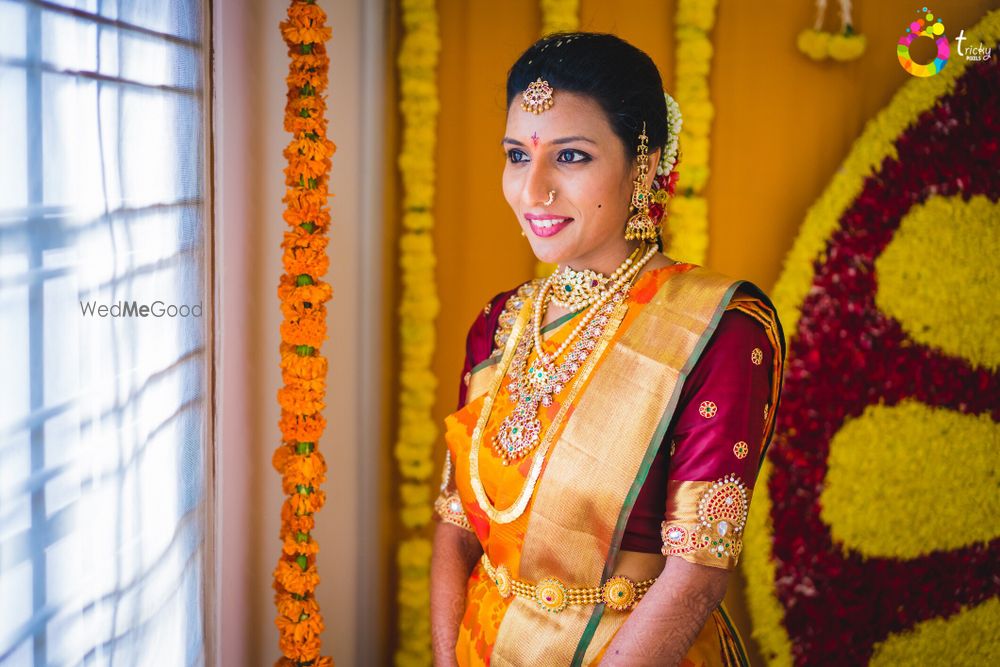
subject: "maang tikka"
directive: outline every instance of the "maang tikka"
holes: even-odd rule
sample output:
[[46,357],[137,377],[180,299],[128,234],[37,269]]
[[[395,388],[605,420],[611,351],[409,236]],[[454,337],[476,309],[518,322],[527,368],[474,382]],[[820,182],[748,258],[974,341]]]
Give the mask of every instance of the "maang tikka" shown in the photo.
[[530,112],[537,115],[551,108],[553,104],[553,89],[547,81],[543,80],[539,77],[536,81],[532,82],[522,93],[522,101],[521,105],[522,110]]
[[625,240],[638,240],[650,242],[656,242],[658,235],[658,229],[656,224],[650,216],[649,207],[651,196],[651,190],[645,183],[649,168],[648,141],[645,122],[643,122],[642,132],[639,137],[639,144],[637,152],[638,174],[634,183],[634,188],[631,200],[631,205],[637,212],[629,218],[625,230]]

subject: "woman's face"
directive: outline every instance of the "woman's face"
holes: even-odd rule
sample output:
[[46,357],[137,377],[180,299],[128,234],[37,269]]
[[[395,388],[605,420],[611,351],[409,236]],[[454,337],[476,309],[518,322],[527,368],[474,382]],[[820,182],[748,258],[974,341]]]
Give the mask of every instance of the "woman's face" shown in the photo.
[[[591,98],[580,94],[555,90],[552,108],[537,115],[520,109],[520,97],[515,98],[509,109],[503,146],[507,157],[503,178],[504,195],[526,235],[537,258],[545,262],[568,265],[577,270],[587,268],[608,273],[620,264],[630,249],[623,236],[637,167],[634,160],[627,159],[620,139],[614,132],[600,106]],[[651,152],[647,186],[653,181],[659,150]],[[555,191],[551,205],[545,205],[551,191]]]

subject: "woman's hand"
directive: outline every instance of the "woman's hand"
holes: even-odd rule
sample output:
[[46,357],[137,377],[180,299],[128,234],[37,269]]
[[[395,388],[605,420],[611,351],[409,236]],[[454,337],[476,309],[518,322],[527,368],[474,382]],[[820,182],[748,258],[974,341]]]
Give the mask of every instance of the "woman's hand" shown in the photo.
[[601,667],[678,665],[691,647],[711,613],[723,599],[730,574],[729,570],[691,563],[679,557],[668,557],[661,574],[618,631],[608,647],[601,662]]
[[439,667],[450,667],[457,666],[455,651],[458,637],[458,630],[464,613],[466,589],[471,572],[482,553],[482,548],[475,534],[444,522],[439,522],[435,530],[430,578],[431,582],[430,596],[432,648],[434,655],[434,664]]

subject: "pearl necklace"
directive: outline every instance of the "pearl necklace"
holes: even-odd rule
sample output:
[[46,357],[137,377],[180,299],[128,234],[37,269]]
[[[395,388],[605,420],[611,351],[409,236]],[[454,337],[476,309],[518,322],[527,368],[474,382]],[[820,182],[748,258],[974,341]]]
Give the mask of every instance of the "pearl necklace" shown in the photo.
[[651,245],[639,261],[633,264],[631,256],[626,261],[619,269],[624,269],[617,278],[593,303],[594,307],[582,316],[581,320],[556,351],[550,355],[544,352],[542,345],[541,330],[541,323],[547,295],[552,286],[554,274],[547,279],[534,303],[533,316],[533,331],[535,351],[537,356],[537,363],[545,365],[553,363],[555,359],[561,356],[579,333],[585,329],[604,304],[639,272],[642,268],[658,251],[656,245]]

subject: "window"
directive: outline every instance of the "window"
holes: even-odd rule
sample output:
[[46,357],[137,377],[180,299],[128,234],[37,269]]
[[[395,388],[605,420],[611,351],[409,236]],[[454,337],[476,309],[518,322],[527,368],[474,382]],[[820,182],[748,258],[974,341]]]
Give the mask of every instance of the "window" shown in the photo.
[[205,11],[197,0],[85,0],[58,2],[0,0],[0,665],[204,665],[210,519],[212,454],[209,387],[211,304],[205,146],[207,142]]

